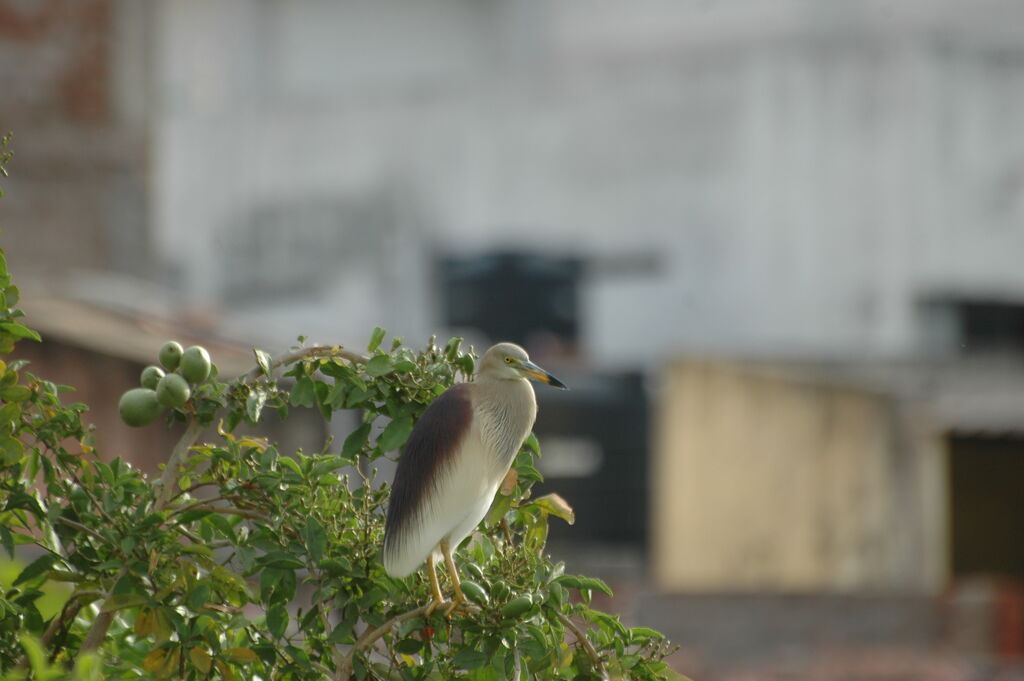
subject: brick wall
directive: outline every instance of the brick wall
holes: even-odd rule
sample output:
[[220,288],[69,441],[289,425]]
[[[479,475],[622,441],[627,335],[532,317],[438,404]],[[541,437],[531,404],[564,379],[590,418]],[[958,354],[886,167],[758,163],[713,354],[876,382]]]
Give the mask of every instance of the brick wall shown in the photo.
[[111,267],[136,273],[145,269],[144,192],[141,135],[118,123],[112,93],[117,43],[115,27],[116,0],[0,0],[0,129],[14,131],[13,149],[16,155],[8,166],[11,177],[5,179],[0,241],[18,272],[41,271],[51,274],[77,267],[92,268]]

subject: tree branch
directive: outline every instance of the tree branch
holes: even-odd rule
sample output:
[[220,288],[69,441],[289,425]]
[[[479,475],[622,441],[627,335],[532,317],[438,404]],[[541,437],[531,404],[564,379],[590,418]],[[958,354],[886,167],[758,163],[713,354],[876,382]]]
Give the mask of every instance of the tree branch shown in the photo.
[[[352,668],[355,654],[364,649],[389,632],[395,625],[410,619],[426,614],[431,607],[430,603],[396,616],[376,628],[370,628],[361,636],[356,641],[349,653],[338,667],[337,681],[350,681],[352,674]],[[441,607],[443,603],[431,610]]]
[[608,678],[607,671],[599,654],[582,630],[568,617],[559,612],[558,616],[563,625],[567,627],[573,632],[578,642],[592,659],[602,678]]
[[158,484],[159,488],[156,502],[153,511],[161,511],[166,507],[174,495],[180,475],[180,470],[186,454],[205,428],[198,421],[192,420],[174,448],[171,454]]

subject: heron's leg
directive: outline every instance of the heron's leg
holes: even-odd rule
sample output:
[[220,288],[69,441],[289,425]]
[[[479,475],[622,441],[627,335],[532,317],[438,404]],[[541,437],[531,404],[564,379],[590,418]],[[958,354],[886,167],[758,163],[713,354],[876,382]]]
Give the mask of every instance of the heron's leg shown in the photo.
[[440,547],[444,556],[449,573],[451,577],[455,597],[452,603],[446,610],[445,614],[450,615],[458,606],[467,601],[461,589],[460,579],[455,565],[447,539],[443,539],[440,543]]
[[435,568],[434,552],[431,552],[427,559],[428,571],[432,590],[433,598],[426,611],[424,616],[429,617],[436,608],[444,602]]

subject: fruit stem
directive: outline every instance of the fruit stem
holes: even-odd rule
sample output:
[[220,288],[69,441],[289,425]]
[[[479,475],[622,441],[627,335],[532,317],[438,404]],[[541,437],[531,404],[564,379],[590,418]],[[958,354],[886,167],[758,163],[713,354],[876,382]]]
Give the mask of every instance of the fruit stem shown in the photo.
[[185,455],[205,428],[196,420],[191,420],[186,430],[175,446],[168,460],[163,474],[158,482],[159,488],[157,499],[153,511],[160,511],[164,509],[173,497],[180,475],[180,471]]

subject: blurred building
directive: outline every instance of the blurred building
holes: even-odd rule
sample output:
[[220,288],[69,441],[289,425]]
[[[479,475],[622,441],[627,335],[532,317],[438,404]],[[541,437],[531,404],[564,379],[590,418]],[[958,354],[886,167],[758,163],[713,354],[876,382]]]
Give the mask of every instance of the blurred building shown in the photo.
[[[980,576],[1024,579],[1018,490],[1024,487],[1024,267],[1024,6],[1014,0],[809,2],[805,0],[486,1],[170,0],[0,1],[0,127],[15,129],[15,152],[0,213],[14,269],[55,286],[71,270],[107,270],[160,285],[169,296],[111,295],[110,279],[76,274],[60,295],[116,301],[275,350],[298,335],[359,346],[378,323],[415,344],[447,331],[518,336],[580,392],[541,398],[550,479],[573,491],[579,508],[609,513],[587,533],[648,551],[656,595],[640,607],[668,609],[662,625],[685,641],[729,636],[729,616],[718,630],[708,612],[765,615],[744,634],[754,643],[824,631],[851,642],[882,636],[927,646],[948,635],[942,617]],[[800,597],[804,629],[775,626],[794,603],[770,598],[753,610],[751,593]],[[980,622],[996,616],[1000,589],[989,579]],[[652,447],[644,434],[616,439],[631,424],[646,424],[651,402]],[[650,470],[649,517],[634,503]],[[985,652],[996,649],[993,635],[962,634]],[[694,599],[673,606],[666,591]]]

